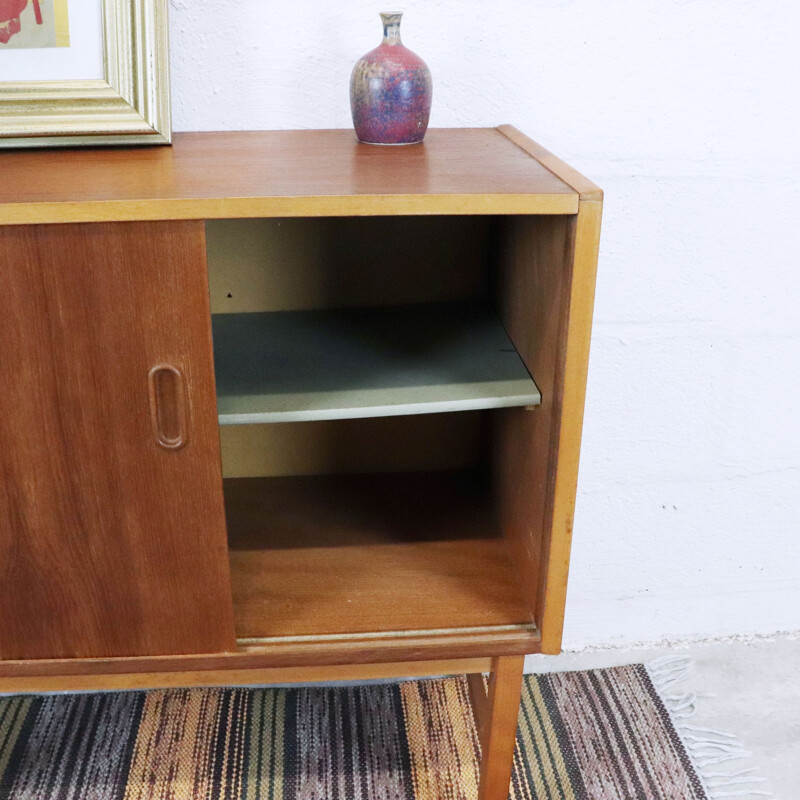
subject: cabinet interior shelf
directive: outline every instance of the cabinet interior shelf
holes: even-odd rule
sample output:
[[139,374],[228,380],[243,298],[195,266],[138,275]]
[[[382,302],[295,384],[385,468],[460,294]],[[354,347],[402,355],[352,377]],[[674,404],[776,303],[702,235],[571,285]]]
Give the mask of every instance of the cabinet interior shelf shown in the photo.
[[405,631],[442,631],[482,627],[528,629],[534,628],[511,558],[493,515],[488,476],[478,470],[406,473],[226,479],[224,488],[229,540],[236,630],[239,640],[280,637],[372,634]]
[[488,310],[472,305],[427,304],[410,306],[339,310],[214,314],[213,327],[219,424],[236,424],[309,421],[500,408],[537,405],[542,401],[538,390],[500,322]]

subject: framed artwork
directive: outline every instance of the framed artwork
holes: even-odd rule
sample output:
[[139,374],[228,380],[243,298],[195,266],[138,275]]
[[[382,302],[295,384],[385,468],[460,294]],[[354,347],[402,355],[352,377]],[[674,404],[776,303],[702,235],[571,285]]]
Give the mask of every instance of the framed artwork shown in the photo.
[[170,144],[171,136],[169,81],[167,0],[0,0],[0,148],[48,146],[127,144]]

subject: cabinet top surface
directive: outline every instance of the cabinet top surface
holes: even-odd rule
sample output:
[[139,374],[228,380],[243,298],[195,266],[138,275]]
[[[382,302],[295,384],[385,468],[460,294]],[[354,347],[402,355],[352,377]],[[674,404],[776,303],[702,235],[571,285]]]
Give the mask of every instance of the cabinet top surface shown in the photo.
[[423,144],[403,147],[387,147],[359,144],[351,130],[323,130],[176,134],[173,147],[148,148],[8,151],[0,153],[0,224],[253,217],[419,214],[575,214],[584,191],[573,177],[589,183],[510,126],[494,129],[430,129]]

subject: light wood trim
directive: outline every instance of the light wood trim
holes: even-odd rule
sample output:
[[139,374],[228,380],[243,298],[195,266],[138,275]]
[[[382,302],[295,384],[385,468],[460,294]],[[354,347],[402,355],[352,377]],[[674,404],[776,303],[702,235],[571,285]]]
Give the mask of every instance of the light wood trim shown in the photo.
[[309,667],[246,669],[233,669],[174,672],[139,672],[98,675],[65,675],[0,678],[0,692],[19,693],[61,691],[120,691],[124,690],[251,685],[263,685],[413,678],[481,673],[491,670],[492,658],[487,658],[399,662],[357,665],[340,665]]
[[374,642],[386,639],[418,638],[428,636],[448,636],[468,634],[472,635],[487,634],[492,635],[510,633],[535,634],[537,629],[534,623],[521,623],[517,624],[478,626],[466,628],[450,628],[434,630],[396,630],[380,632],[309,635],[262,637],[238,638],[237,645],[241,648],[253,651],[261,647],[290,643],[309,643],[320,644],[326,642],[364,641]]
[[603,190],[590,180],[539,144],[510,125],[501,125],[496,129],[534,158],[552,173],[576,191],[579,195],[581,201],[593,200],[602,201],[603,197]]
[[494,658],[489,681],[488,698],[489,717],[484,722],[482,741],[482,755],[478,800],[507,800],[512,769],[523,674],[524,656]]
[[137,673],[191,673],[238,670],[260,670],[280,668],[315,668],[339,665],[361,665],[421,661],[480,659],[502,655],[539,653],[539,637],[536,631],[498,632],[474,632],[467,630],[450,634],[403,636],[361,640],[319,641],[311,637],[304,641],[262,643],[240,647],[236,652],[192,655],[100,658],[40,659],[24,661],[0,661],[0,691],[13,691],[5,688],[18,678],[50,677],[57,679],[83,675],[101,682],[104,676]]
[[130,201],[104,201],[25,203],[11,203],[0,206],[0,224],[8,225],[82,222],[143,221],[202,219],[417,215],[425,214],[442,215],[573,214],[577,212],[578,196],[570,194],[496,195],[426,195],[369,195],[241,198],[161,199]]
[[543,653],[557,654],[561,648],[576,494],[592,322],[602,209],[602,201],[581,201],[576,223],[573,270],[570,294],[563,386],[561,421],[558,437],[558,457],[556,467],[550,543],[547,554],[541,627]]

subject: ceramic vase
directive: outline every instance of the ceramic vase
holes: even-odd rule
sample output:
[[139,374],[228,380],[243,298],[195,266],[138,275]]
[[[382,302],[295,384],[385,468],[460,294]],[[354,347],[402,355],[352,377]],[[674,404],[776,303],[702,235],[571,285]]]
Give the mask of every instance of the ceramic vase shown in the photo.
[[426,133],[431,109],[432,89],[431,73],[424,61],[402,44],[400,33],[401,13],[386,14],[381,14],[384,32],[382,44],[359,59],[353,70],[350,85],[351,108],[355,130],[359,140],[371,144],[394,145],[414,144],[422,141]]

